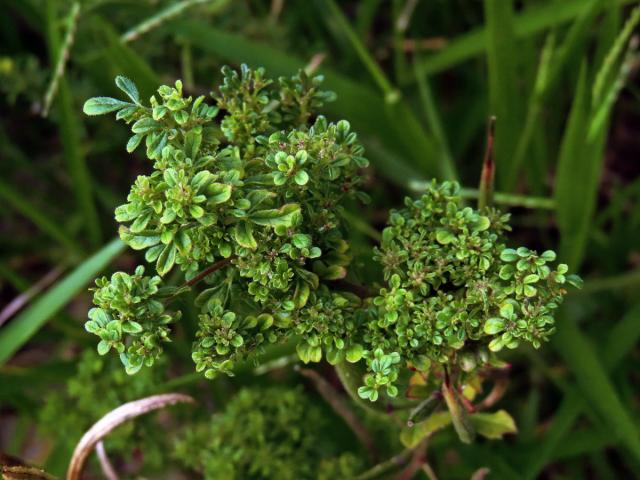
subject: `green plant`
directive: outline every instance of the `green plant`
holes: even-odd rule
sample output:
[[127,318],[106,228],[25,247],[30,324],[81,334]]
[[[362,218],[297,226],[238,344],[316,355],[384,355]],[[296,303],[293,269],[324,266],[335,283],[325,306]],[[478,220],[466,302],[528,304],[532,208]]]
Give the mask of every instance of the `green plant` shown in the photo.
[[[334,96],[319,89],[321,78],[308,78],[303,71],[291,79],[267,80],[262,69],[252,70],[243,65],[240,72],[223,67],[224,81],[210,106],[201,98],[184,97],[182,84],[160,87],[147,108],[142,103],[134,83],[121,76],[115,81],[131,102],[101,96],[87,101],[83,109],[89,116],[117,111],[117,118],[133,125],[127,151],[134,151],[143,141],[154,172],[137,178],[126,203],[115,210],[122,240],[135,250],[145,250],[145,259],[154,265],[157,275],[147,276],[140,265],[133,276],[122,272],[98,280],[86,329],[100,337],[99,354],[116,349],[129,374],[153,364],[170,338],[170,324],[180,319],[180,312],[166,309],[182,293],[197,288],[198,328],[191,353],[197,369],[212,379],[219,371],[232,375],[235,364],[267,345],[295,338],[302,362],[318,362],[324,357],[333,365],[364,362],[365,368],[358,396],[376,402],[383,387],[388,399],[398,396],[407,367],[425,376],[437,371],[444,375],[443,392],[455,420],[463,423],[463,411],[455,408],[460,387],[485,369],[501,364],[494,353],[527,342],[537,348],[555,331],[553,314],[566,292],[565,284],[580,285],[564,263],[551,268],[556,253],[505,247],[509,216],[490,206],[476,210],[463,204],[456,182],[430,183],[420,200],[406,199],[404,209],[392,212],[374,257],[381,265],[385,286],[375,293],[375,284],[354,286],[347,280],[351,259],[348,233],[341,211],[347,197],[368,198],[359,190],[359,171],[368,164],[347,120],[331,124],[315,110]],[[162,286],[163,280],[176,266],[184,273],[185,283],[179,287]]]
[[[144,138],[133,155],[124,150],[129,129],[115,126],[110,118],[80,115],[84,99],[100,94],[125,99],[110,79],[120,74],[134,80],[144,106],[160,84],[183,78],[185,97],[218,90],[221,64],[264,66],[271,75],[287,75],[303,67],[325,74],[324,86],[340,98],[319,109],[329,120],[348,119],[371,163],[360,188],[373,198],[368,207],[346,199],[344,222],[351,260],[341,281],[318,281],[322,300],[301,310],[296,329],[256,348],[234,345],[265,333],[245,326],[245,305],[221,302],[208,313],[193,303],[200,292],[237,267],[219,257],[198,267],[199,273],[217,265],[221,274],[190,285],[177,266],[161,277],[160,292],[140,301],[145,308],[157,299],[173,322],[156,326],[152,314],[133,319],[150,335],[113,332],[137,367],[133,342],[152,357],[162,348],[161,363],[128,377],[122,368],[116,374],[133,385],[159,369],[167,378],[156,393],[189,391],[198,406],[166,410],[152,419],[160,427],[128,449],[118,431],[104,442],[116,472],[126,477],[155,476],[144,470],[156,438],[171,441],[176,433],[167,427],[176,414],[187,425],[202,420],[181,415],[222,413],[240,388],[307,383],[309,398],[339,399],[364,420],[372,435],[354,436],[341,449],[373,444],[379,455],[366,455],[370,467],[378,463],[364,478],[424,477],[403,470],[426,458],[441,479],[482,477],[481,466],[491,469],[490,478],[584,477],[595,478],[640,477],[640,436],[634,419],[639,328],[638,313],[638,171],[631,160],[639,147],[632,134],[637,118],[637,1],[567,0],[420,2],[402,0],[282,2],[212,0],[74,1],[8,0],[3,3],[0,62],[0,197],[4,203],[0,221],[0,466],[8,452],[61,478],[83,429],[126,398],[122,396],[98,409],[83,408],[78,428],[40,428],[40,405],[48,406],[67,383],[93,336],[77,329],[90,299],[85,287],[111,264],[135,278],[135,264],[144,264],[149,279],[157,275],[156,268],[114,236],[112,212],[138,174],[152,175]],[[449,347],[450,337],[437,347],[421,336],[416,351],[395,329],[412,330],[416,302],[394,306],[399,318],[385,327],[370,324],[386,315],[387,306],[373,304],[382,287],[392,290],[385,266],[373,259],[390,209],[404,210],[403,196],[418,200],[433,179],[461,181],[461,209],[484,194],[474,187],[487,115],[497,115],[495,205],[513,214],[499,244],[558,251],[558,259],[585,275],[586,287],[581,293],[569,287],[562,306],[553,312],[555,333],[540,351],[521,339],[519,348],[491,352],[487,346],[504,332],[468,339],[460,350]],[[100,371],[84,378],[81,393],[96,402],[105,385],[121,393],[124,388],[105,381],[120,364],[115,342]],[[488,423],[518,434],[507,441],[459,445],[449,407],[463,438],[489,434]],[[328,326],[336,339],[348,335],[357,345],[349,356],[368,355],[354,364],[346,361],[346,351],[320,342]],[[221,364],[244,348],[224,369],[236,375],[230,379],[214,367],[193,373],[193,341],[204,362]],[[284,161],[279,180],[292,185],[301,166]],[[362,324],[380,333],[380,351],[360,337]],[[443,350],[444,364],[428,357],[405,360],[423,348]],[[296,375],[296,345],[305,359],[324,359]],[[378,399],[361,401],[358,391],[366,375]],[[66,397],[58,403],[61,420],[71,407],[83,399]],[[429,286],[431,290],[459,297],[470,289]],[[224,146],[228,144],[220,125],[224,110],[210,123]],[[323,378],[335,390],[326,396],[309,373]],[[428,457],[418,448],[428,436],[447,427],[428,442]],[[400,271],[400,289],[417,294]],[[229,124],[228,131],[243,134],[242,124]],[[232,282],[238,296],[246,296],[246,287]],[[386,380],[397,389],[397,397],[387,395]],[[233,335],[217,334],[231,321]],[[88,476],[101,476],[94,460]],[[434,302],[432,295],[418,295],[419,301]],[[336,373],[354,400],[344,394]]]
[[337,443],[329,440],[325,434],[328,423],[325,413],[298,388],[269,387],[263,388],[243,389],[234,396],[224,411],[187,429],[176,444],[175,457],[187,467],[203,474],[206,479],[253,479],[274,478],[286,480],[307,479],[329,480],[333,478],[352,478],[363,467],[363,462],[356,453],[340,451]]

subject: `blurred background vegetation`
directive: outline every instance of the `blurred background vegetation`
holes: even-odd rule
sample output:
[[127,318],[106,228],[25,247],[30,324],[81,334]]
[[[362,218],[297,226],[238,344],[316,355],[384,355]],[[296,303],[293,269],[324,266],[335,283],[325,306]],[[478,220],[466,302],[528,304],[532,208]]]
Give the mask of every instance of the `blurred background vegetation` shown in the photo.
[[[469,198],[475,197],[489,116],[496,115],[496,203],[512,212],[516,242],[540,249],[551,248],[587,281],[582,292],[571,294],[558,320],[558,331],[549,347],[512,353],[508,392],[500,404],[514,414],[520,433],[503,441],[462,446],[449,431],[435,437],[429,448],[430,463],[442,478],[467,478],[480,467],[489,466],[495,478],[640,478],[639,382],[640,288],[640,95],[635,32],[640,13],[629,0],[300,0],[2,0],[0,16],[0,278],[0,448],[62,475],[72,447],[84,430],[108,410],[140,394],[174,389],[193,392],[206,405],[224,405],[244,384],[301,383],[300,376],[287,366],[259,375],[249,365],[234,378],[205,382],[194,376],[189,352],[194,325],[185,319],[170,350],[164,378],[114,376],[106,363],[83,351],[95,344],[82,327],[89,304],[88,286],[97,274],[109,268],[131,269],[137,260],[115,239],[114,207],[122,203],[135,176],[150,170],[143,154],[126,154],[127,129],[108,118],[86,118],[81,113],[82,102],[95,95],[119,95],[112,81],[118,73],[133,78],[146,98],[159,86],[181,77],[188,93],[205,95],[218,83],[222,64],[264,66],[270,76],[291,75],[303,67],[325,75],[325,86],[338,94],[338,100],[325,108],[330,120],[348,119],[363,141],[372,164],[365,189],[374,197],[370,206],[352,210],[356,248],[369,249],[390,208],[400,205],[403,195],[416,195],[430,178],[459,180]],[[138,434],[114,440],[111,448],[124,452],[118,460],[131,475],[172,461],[166,441],[146,432],[142,421]],[[398,446],[390,440],[386,458]]]

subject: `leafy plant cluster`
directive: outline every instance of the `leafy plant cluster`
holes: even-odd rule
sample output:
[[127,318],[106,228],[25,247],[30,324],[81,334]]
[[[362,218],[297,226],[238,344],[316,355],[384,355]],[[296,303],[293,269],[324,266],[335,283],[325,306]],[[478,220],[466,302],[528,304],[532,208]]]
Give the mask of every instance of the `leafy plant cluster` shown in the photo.
[[[553,267],[555,252],[506,248],[509,216],[489,206],[476,211],[462,202],[456,182],[430,183],[422,199],[406,199],[404,208],[392,212],[374,257],[382,267],[383,289],[373,283],[355,288],[345,281],[352,256],[342,212],[344,200],[352,196],[367,201],[367,196],[357,190],[362,180],[358,172],[369,164],[348,122],[330,123],[315,111],[334,95],[319,90],[320,78],[308,78],[304,73],[275,82],[266,78],[262,69],[252,70],[245,66],[238,72],[224,67],[224,82],[214,94],[214,106],[184,94],[181,83],[160,87],[147,108],[141,102],[135,84],[121,76],[115,82],[129,96],[130,103],[102,96],[86,101],[85,112],[91,115],[117,111],[117,117],[130,124],[133,134],[126,149],[133,152],[143,141],[154,171],[137,179],[125,204],[115,209],[122,239],[135,250],[145,250],[145,259],[155,267],[157,275],[147,277],[139,266],[133,276],[120,272],[98,281],[87,330],[100,336],[99,353],[116,349],[129,374],[155,362],[170,337],[170,324],[181,315],[168,309],[169,303],[187,289],[198,288],[199,325],[191,354],[198,370],[211,379],[220,372],[232,374],[235,362],[266,346],[295,337],[300,360],[314,363],[325,357],[332,364],[363,362],[367,370],[357,394],[375,402],[382,387],[390,398],[399,395],[398,378],[406,367],[427,374],[433,368],[470,373],[495,362],[495,352],[527,342],[538,348],[554,331],[553,313],[562,300],[567,284],[579,285],[579,278],[568,275],[564,263]],[[182,287],[161,287],[163,280],[176,266],[185,274]]]
[[210,377],[219,371],[230,372],[235,358],[266,343],[274,343],[291,332],[294,313],[314,301],[321,282],[342,278],[351,259],[340,213],[342,199],[348,196],[367,197],[355,191],[360,181],[358,170],[368,164],[348,122],[329,123],[322,115],[312,121],[309,114],[334,95],[319,90],[320,77],[309,79],[303,72],[291,79],[267,80],[262,69],[251,70],[243,66],[240,73],[227,68],[223,69],[224,81],[212,106],[204,104],[204,97],[185,97],[179,80],[173,88],[164,86],[151,99],[151,107],[142,106],[135,84],[121,76],[115,82],[129,97],[130,103],[102,96],[86,102],[84,112],[91,115],[117,111],[117,117],[131,124],[133,134],[126,148],[133,152],[144,140],[147,156],[154,161],[152,174],[138,177],[128,197],[128,203],[116,209],[116,219],[121,222],[120,237],[135,250],[145,250],[145,259],[154,265],[158,276],[146,277],[139,268],[133,278],[123,273],[99,280],[87,329],[101,337],[100,352],[116,349],[128,371],[134,373],[144,364],[151,365],[161,352],[163,343],[168,341],[167,324],[179,317],[165,312],[159,283],[176,265],[184,272],[187,282],[200,279],[198,272],[219,260],[219,270],[207,276],[211,287],[201,292],[197,303],[203,308],[193,356],[197,369]]
[[525,247],[514,250],[505,246],[509,215],[492,208],[476,210],[462,203],[457,183],[446,182],[439,184],[433,182],[419,200],[407,198],[403,209],[391,212],[388,226],[383,230],[381,245],[375,252],[375,258],[382,266],[387,284],[373,301],[377,309],[364,334],[368,352],[368,362],[371,372],[365,379],[365,386],[360,389],[360,395],[376,400],[379,386],[385,385],[390,397],[398,393],[394,385],[400,366],[407,362],[419,371],[428,372],[431,363],[456,366],[464,372],[471,372],[492,361],[492,354],[506,347],[512,349],[524,341],[538,348],[555,331],[553,313],[562,301],[567,283],[580,287],[580,279],[574,275],[566,275],[568,268],[566,264],[548,265],[556,259],[556,254],[549,250],[540,254]]
[[365,465],[359,456],[351,452],[338,450],[337,444],[321,434],[327,425],[327,418],[323,411],[298,388],[270,387],[266,388],[245,388],[235,395],[222,413],[213,415],[210,419],[189,428],[176,445],[175,455],[185,466],[202,474],[205,478],[226,480],[275,478],[285,480],[309,479],[326,480],[338,478],[352,478]]

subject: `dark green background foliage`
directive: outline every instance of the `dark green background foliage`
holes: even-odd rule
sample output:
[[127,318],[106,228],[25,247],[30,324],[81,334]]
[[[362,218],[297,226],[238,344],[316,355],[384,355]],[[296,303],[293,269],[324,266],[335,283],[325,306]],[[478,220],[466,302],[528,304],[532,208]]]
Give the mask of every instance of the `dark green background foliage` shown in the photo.
[[[0,448],[62,476],[76,441],[104,413],[131,399],[172,390],[193,394],[199,405],[177,407],[130,422],[108,437],[104,446],[121,476],[232,478],[262,478],[346,478],[394,455],[411,444],[428,429],[436,430],[426,456],[440,479],[462,479],[487,466],[493,478],[634,478],[640,476],[637,374],[640,307],[637,303],[640,225],[639,128],[640,108],[633,37],[640,14],[631,0],[284,1],[252,0],[4,0],[0,18],[0,280]],[[495,349],[511,369],[459,377],[468,398],[484,399],[494,382],[507,385],[506,393],[492,409],[509,411],[519,430],[501,441],[481,439],[469,445],[460,443],[440,402],[429,426],[422,420],[431,403],[414,414],[415,428],[405,429],[406,417],[389,417],[388,404],[401,411],[441,385],[444,372],[435,366],[427,379],[409,378],[400,356],[422,371],[445,358],[465,373],[484,363],[503,368],[485,347]],[[293,368],[299,357],[315,361],[321,352],[324,363],[312,364],[373,434],[376,452],[364,446],[306,378]],[[486,138],[487,117],[495,115],[496,210],[473,211]],[[233,255],[235,264],[212,275],[199,291],[176,291],[179,286],[215,261]],[[266,161],[241,174],[271,179],[268,187],[238,185],[239,160],[260,154]],[[349,161],[330,173],[313,163],[327,140]],[[81,113],[85,100],[100,95],[126,103],[97,102],[94,113],[117,110],[129,126]],[[337,369],[349,393],[381,397],[376,404],[349,398],[330,363],[363,356],[363,363]],[[561,286],[571,280],[560,261],[585,280],[582,291]],[[470,416],[477,432],[493,436],[482,413]],[[136,308],[113,301],[133,288],[139,298]],[[274,241],[283,250],[275,263],[263,261]],[[122,322],[118,330],[106,328],[115,304]],[[90,316],[92,281],[104,274]],[[320,197],[335,202],[309,216]],[[279,313],[297,311],[294,330]],[[457,181],[462,187],[431,185],[431,179]],[[197,173],[208,169],[213,154],[219,167],[211,176]],[[357,285],[372,288],[358,296],[343,292]],[[310,64],[316,73],[295,79],[296,72]],[[459,342],[470,339],[475,348],[458,351]],[[300,141],[307,142],[307,158],[297,153]],[[269,137],[273,132],[293,129],[294,135]],[[422,218],[425,211],[440,210],[436,219]],[[161,153],[175,139],[181,148]],[[424,317],[436,330],[421,331]],[[16,298],[17,312],[4,308]],[[95,458],[88,468],[99,476]],[[348,176],[354,188],[341,189]],[[446,266],[428,262],[450,258]]]

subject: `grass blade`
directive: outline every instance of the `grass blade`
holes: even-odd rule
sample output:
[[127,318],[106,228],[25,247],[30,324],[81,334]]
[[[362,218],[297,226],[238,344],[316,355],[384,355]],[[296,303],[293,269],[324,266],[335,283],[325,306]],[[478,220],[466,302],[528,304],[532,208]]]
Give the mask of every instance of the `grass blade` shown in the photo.
[[421,71],[419,62],[414,61],[414,72],[422,105],[428,124],[429,129],[433,136],[440,152],[442,167],[442,178],[448,180],[455,180],[458,176],[456,170],[455,163],[452,156],[444,129],[440,115],[437,108],[427,76]]
[[[528,463],[524,471],[524,479],[536,479],[540,472],[554,456],[558,448],[569,433],[579,417],[584,411],[586,406],[584,398],[575,390],[571,390],[564,398],[554,417],[550,428]],[[607,372],[613,372],[622,361],[632,350],[640,339],[640,303],[633,308],[611,329],[602,352],[602,362]]]
[[384,95],[387,102],[391,104],[397,102],[400,94],[391,83],[382,69],[369,53],[357,34],[351,26],[341,10],[336,4],[334,0],[322,0],[321,3],[322,8],[329,10],[333,19],[338,25],[342,32],[350,42],[360,60]]
[[34,205],[26,198],[8,184],[0,179],[0,197],[10,205],[36,225],[42,232],[46,234],[65,248],[72,254],[77,255],[81,253],[82,249],[76,241],[62,228],[58,224],[51,220],[49,216]]
[[516,178],[517,166],[512,162],[517,140],[521,131],[522,110],[521,97],[517,89],[518,81],[518,58],[516,54],[516,45],[513,21],[513,5],[512,0],[485,0],[484,5],[487,34],[487,53],[489,84],[490,108],[490,115],[495,115],[497,119],[495,142],[495,161],[497,166],[498,178],[503,190],[511,191]]
[[[86,163],[81,144],[81,128],[77,121],[77,111],[73,105],[73,98],[66,80],[63,76],[59,78],[58,95],[56,103],[60,132],[64,153],[72,183],[78,209],[82,215],[91,245],[96,246],[100,244],[101,232],[96,208],[92,194],[92,183]],[[59,56],[63,54],[60,41],[55,10],[55,4],[54,0],[47,0],[45,18],[49,56],[54,65]]]
[[73,2],[68,18],[68,25],[66,35],[58,53],[56,66],[53,70],[52,78],[48,87],[43,104],[44,104],[42,112],[43,117],[47,116],[52,102],[58,88],[59,80],[63,77],[66,65],[73,42],[80,12],[80,4],[77,2]]
[[571,111],[562,141],[556,174],[555,195],[557,210],[557,218],[562,238],[560,250],[561,255],[572,268],[577,270],[584,255],[587,224],[584,220],[588,213],[584,211],[584,207],[588,201],[585,197],[588,191],[591,198],[596,192],[585,188],[588,181],[588,166],[597,160],[597,156],[593,154],[589,155],[585,150],[584,140],[588,121],[589,106],[587,86],[587,70],[585,64],[581,68]]
[[[121,36],[122,43],[126,43],[137,40],[141,36],[183,13],[186,10],[194,6],[209,3],[211,3],[211,0],[182,0],[166,7],[133,27]],[[218,0],[211,7],[217,10],[222,8],[228,4],[230,0]]]
[[624,317],[614,325],[609,334],[602,351],[602,360],[607,370],[613,371],[632,350],[640,339],[640,303],[626,313]]
[[616,65],[630,38],[636,26],[640,20],[640,7],[636,7],[632,12],[623,29],[617,37],[612,47],[607,54],[599,71],[596,76],[593,88],[593,101],[595,105],[599,105],[603,103],[605,99],[605,93],[607,89],[607,84],[613,83],[618,75]]
[[625,445],[636,460],[640,461],[640,437],[633,418],[621,401],[617,392],[611,382],[603,365],[589,341],[573,322],[565,317],[558,322],[558,329],[554,341],[555,346],[576,377],[577,383],[585,398],[598,414],[604,419],[606,423]]
[[43,295],[0,330],[0,366],[7,362],[15,352],[19,350],[49,319],[59,311],[102,270],[118,255],[123,251],[124,245],[119,239],[115,239],[81,264],[76,269]]
[[[524,38],[535,35],[567,22],[582,14],[588,6],[583,0],[563,0],[549,3],[541,7],[528,9],[514,18],[514,33],[516,38]],[[440,51],[423,59],[422,64],[423,71],[428,75],[444,71],[484,53],[487,48],[488,40],[486,28],[478,28],[456,38]],[[620,7],[634,2],[637,0],[616,0]]]
[[[629,47],[626,59],[620,60],[623,50],[621,46],[627,43],[634,28],[640,20],[640,8],[636,8],[612,46],[596,76],[596,82],[591,96],[586,87],[587,80],[586,67],[582,67],[572,109],[562,143],[556,178],[556,199],[558,219],[561,235],[560,253],[574,269],[578,269],[584,257],[591,221],[595,208],[597,194],[604,156],[604,147],[611,111],[624,82],[631,62],[633,46]],[[613,65],[617,66],[617,75],[613,75]]]

